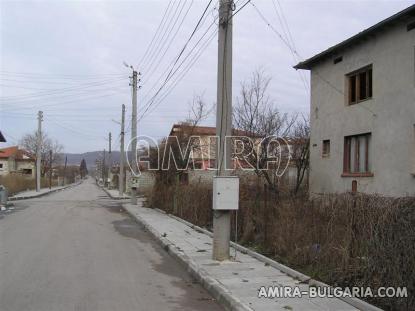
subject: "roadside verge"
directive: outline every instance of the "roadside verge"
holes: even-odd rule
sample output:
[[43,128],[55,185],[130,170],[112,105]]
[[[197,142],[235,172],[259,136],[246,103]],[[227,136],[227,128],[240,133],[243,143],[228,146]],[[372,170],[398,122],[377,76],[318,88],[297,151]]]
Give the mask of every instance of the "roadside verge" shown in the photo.
[[260,298],[258,294],[261,287],[269,288],[274,287],[297,287],[307,293],[311,287],[322,287],[331,290],[329,286],[313,279],[290,268],[237,244],[233,243],[231,253],[236,256],[230,261],[218,262],[211,259],[212,233],[202,228],[193,225],[181,219],[158,210],[140,207],[144,199],[140,199],[138,207],[130,204],[123,204],[124,209],[134,218],[145,227],[164,248],[167,252],[179,261],[195,279],[201,283],[211,294],[214,298],[228,310],[346,310],[380,311],[380,309],[358,299],[350,298],[337,298],[323,297],[311,298],[307,295],[299,297],[278,297],[278,299]]
[[40,192],[32,191],[28,191],[19,193],[13,196],[8,198],[8,201],[13,201],[31,199],[40,197],[48,195],[52,193],[64,190],[69,188],[74,187],[82,183],[82,181],[76,183],[74,183],[64,186],[59,187],[55,187],[51,189],[46,188],[42,189],[41,190]]
[[97,185],[112,199],[117,200],[131,199],[130,198],[130,196],[123,194],[125,195],[121,197],[119,196],[119,192],[118,190],[110,189],[106,189],[105,187]]

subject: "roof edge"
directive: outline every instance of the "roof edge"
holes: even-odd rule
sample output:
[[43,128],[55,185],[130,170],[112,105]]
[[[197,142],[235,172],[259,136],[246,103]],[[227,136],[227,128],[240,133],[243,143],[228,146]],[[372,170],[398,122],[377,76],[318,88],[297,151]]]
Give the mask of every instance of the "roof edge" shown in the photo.
[[415,4],[405,9],[400,11],[368,28],[347,39],[321,52],[299,63],[292,68],[296,69],[300,69],[309,70],[319,61],[340,49],[345,47],[353,42],[357,41],[368,35],[393,22],[405,16],[411,15],[415,17]]

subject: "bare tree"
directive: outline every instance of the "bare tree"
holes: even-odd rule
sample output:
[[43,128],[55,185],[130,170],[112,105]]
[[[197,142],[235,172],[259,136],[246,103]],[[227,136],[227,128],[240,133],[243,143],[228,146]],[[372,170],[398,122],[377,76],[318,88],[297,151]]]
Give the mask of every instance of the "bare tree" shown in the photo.
[[[44,175],[52,165],[60,163],[61,159],[61,154],[63,150],[63,146],[56,140],[52,140],[46,133],[42,133],[41,155],[42,167],[42,175]],[[38,133],[34,132],[33,134],[27,134],[23,136],[19,143],[20,146],[31,154],[36,158],[37,152],[37,143]],[[52,150],[52,163],[50,160],[49,154]]]
[[309,117],[303,116],[297,120],[293,127],[292,134],[291,143],[293,159],[294,163],[296,167],[296,182],[294,190],[294,193],[297,194],[303,185],[304,179],[308,173],[310,160],[310,126]]
[[[241,85],[240,95],[236,98],[236,102],[233,112],[233,122],[234,128],[241,130],[255,140],[249,139],[244,140],[244,152],[241,156],[251,164],[257,175],[264,178],[271,189],[277,192],[279,179],[278,170],[287,164],[282,162],[289,161],[289,154],[288,149],[280,153],[285,157],[280,157],[279,162],[284,165],[269,166],[269,161],[281,148],[288,147],[280,145],[289,134],[292,126],[297,118],[296,116],[290,116],[286,113],[281,113],[274,102],[268,94],[268,90],[271,80],[262,70],[256,70],[252,75],[249,81],[245,81]],[[252,143],[252,141],[256,141],[259,144]]]
[[211,106],[213,107],[208,108],[206,102],[205,102],[203,97],[203,93],[201,94],[195,94],[193,97],[192,101],[189,105],[189,111],[188,116],[184,122],[182,122],[186,124],[193,127],[197,126],[200,122],[204,120],[211,114],[213,109],[214,109],[214,105]]

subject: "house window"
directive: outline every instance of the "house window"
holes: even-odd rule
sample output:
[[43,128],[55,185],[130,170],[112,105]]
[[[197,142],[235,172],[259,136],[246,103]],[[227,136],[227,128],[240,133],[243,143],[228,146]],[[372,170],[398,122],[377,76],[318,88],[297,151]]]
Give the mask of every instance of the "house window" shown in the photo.
[[330,140],[323,140],[322,149],[322,156],[324,157],[328,157],[330,154]]
[[343,173],[345,176],[349,175],[353,175],[372,176],[370,164],[370,147],[371,133],[366,134],[350,136],[346,136],[344,140],[344,164]]
[[194,169],[202,169],[203,165],[203,163],[199,161],[196,162],[195,160],[194,165]]
[[3,163],[0,163],[0,169],[3,169]]
[[23,169],[22,172],[24,175],[31,175],[32,173],[32,169]]
[[355,104],[368,99],[372,98],[372,65],[365,67],[347,75],[348,83],[349,94],[348,99],[348,104],[351,105]]

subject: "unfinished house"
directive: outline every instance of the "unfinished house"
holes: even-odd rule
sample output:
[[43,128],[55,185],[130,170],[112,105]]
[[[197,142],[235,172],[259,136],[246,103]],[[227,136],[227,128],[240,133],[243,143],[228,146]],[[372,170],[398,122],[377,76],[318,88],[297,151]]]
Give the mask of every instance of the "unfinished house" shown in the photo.
[[31,178],[35,178],[35,158],[26,151],[18,148],[17,146],[0,149],[0,176],[3,176],[11,174],[17,174]]
[[415,6],[411,6],[346,40],[296,65],[295,69],[305,69],[311,71],[311,109],[310,188],[310,193],[338,193],[351,191],[369,193],[376,193],[392,196],[415,195]]
[[[189,168],[184,176],[186,182],[211,182],[216,173],[215,169],[216,155],[216,128],[205,126],[194,126],[186,124],[174,124],[171,129],[167,143],[172,144],[176,142],[173,138],[177,136],[177,140],[183,149],[183,153],[188,145],[190,136],[194,136],[198,138],[190,143],[193,152],[189,155],[190,163]],[[231,166],[233,170],[232,174],[237,175],[249,182],[256,182],[258,179],[256,174],[248,160],[241,153],[244,149],[241,144],[245,137],[250,138],[254,144],[254,148],[257,148],[262,141],[263,137],[237,129],[233,129],[232,133],[234,140],[231,148],[233,153]],[[294,156],[289,162],[287,153],[283,158],[288,161],[286,169],[283,160],[281,164],[282,169],[282,176],[280,176],[280,182],[290,188],[295,187],[297,172],[296,160]],[[288,143],[290,149],[299,144],[298,140],[293,140],[288,138],[281,144]],[[276,169],[270,162],[269,169]],[[290,150],[283,148],[282,152]]]

